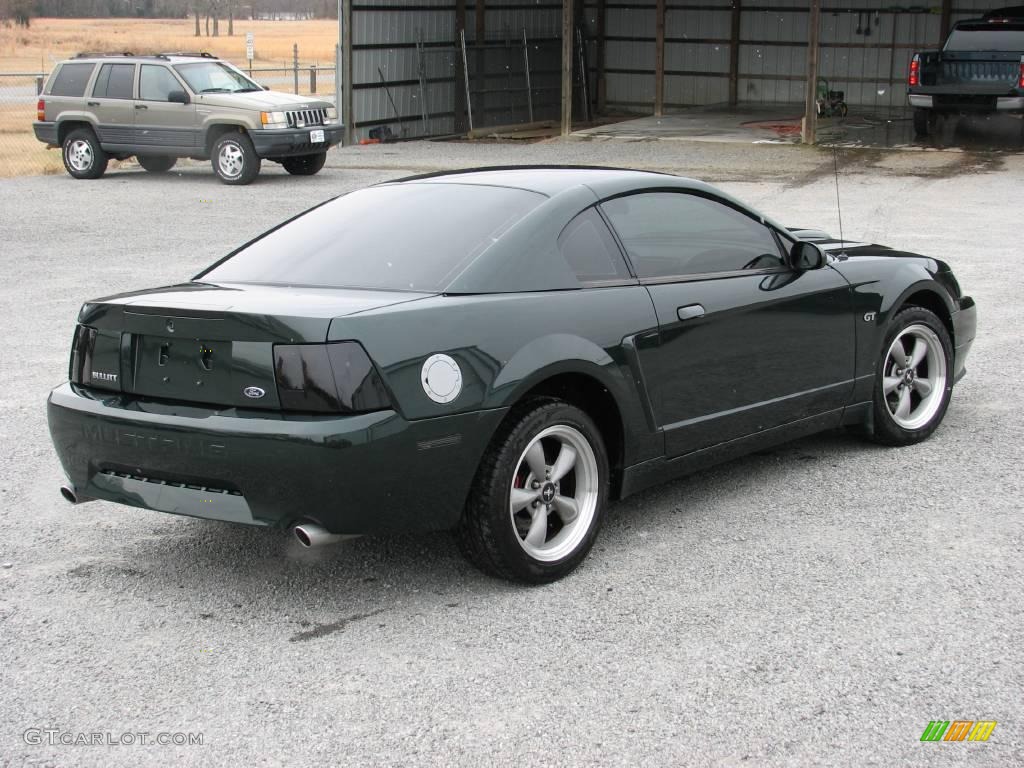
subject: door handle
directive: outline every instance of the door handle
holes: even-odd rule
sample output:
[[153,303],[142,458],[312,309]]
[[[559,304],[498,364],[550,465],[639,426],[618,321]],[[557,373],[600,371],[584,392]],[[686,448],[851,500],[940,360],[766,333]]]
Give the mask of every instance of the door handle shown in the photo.
[[100,102],[94,101],[87,101],[87,106],[95,107],[100,106]]
[[677,316],[679,320],[683,321],[700,318],[705,315],[705,310],[703,306],[699,304],[692,304],[677,308]]
[[148,106],[143,104],[137,104],[133,107],[137,110],[143,110],[148,109]]

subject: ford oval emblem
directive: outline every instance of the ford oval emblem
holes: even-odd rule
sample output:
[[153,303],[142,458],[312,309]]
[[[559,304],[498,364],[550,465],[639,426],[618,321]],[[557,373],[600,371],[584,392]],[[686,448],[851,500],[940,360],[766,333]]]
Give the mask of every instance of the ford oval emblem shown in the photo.
[[249,398],[256,399],[262,398],[266,394],[264,389],[254,386],[248,386],[243,391],[244,395]]

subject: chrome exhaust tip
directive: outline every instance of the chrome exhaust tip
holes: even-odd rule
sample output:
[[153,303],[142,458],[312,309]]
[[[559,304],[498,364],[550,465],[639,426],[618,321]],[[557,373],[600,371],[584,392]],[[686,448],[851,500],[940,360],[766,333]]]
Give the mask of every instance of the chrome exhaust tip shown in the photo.
[[95,500],[91,497],[81,496],[73,486],[69,484],[60,486],[60,494],[68,503],[75,505]]
[[292,530],[296,538],[304,548],[310,548],[317,547],[338,542],[353,537],[349,536],[331,533],[321,526],[315,523],[309,522],[294,526]]

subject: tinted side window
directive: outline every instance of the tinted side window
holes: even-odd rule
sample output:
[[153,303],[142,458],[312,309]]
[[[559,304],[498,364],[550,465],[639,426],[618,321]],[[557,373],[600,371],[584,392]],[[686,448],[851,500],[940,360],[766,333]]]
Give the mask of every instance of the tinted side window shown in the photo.
[[655,278],[785,266],[777,242],[767,227],[724,205],[695,195],[682,193],[647,193],[618,198],[605,202],[602,206],[619,235],[639,278]]
[[65,63],[61,67],[55,79],[50,94],[56,96],[62,96],[79,97],[84,95],[86,86],[96,64],[74,63]]
[[139,96],[140,100],[161,101],[167,101],[169,93],[174,90],[183,90],[182,86],[174,77],[167,68],[155,65],[142,65],[139,86]]
[[93,96],[104,98],[132,99],[135,64],[103,64],[97,77],[93,90]]
[[577,278],[581,283],[629,279],[629,273],[620,251],[604,221],[594,208],[590,208],[575,217],[565,228],[558,238],[558,246],[561,254]]

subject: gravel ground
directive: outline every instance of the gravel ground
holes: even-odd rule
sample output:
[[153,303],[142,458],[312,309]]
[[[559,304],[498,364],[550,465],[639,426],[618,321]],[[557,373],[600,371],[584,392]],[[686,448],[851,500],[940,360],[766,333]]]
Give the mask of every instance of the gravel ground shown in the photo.
[[[43,407],[47,391],[66,377],[68,346],[78,305],[90,297],[187,278],[233,246],[329,195],[407,173],[479,164],[578,162],[663,169],[703,177],[789,223],[837,231],[831,154],[800,147],[555,140],[535,145],[415,143],[334,151],[327,169],[314,179],[290,179],[274,165],[250,188],[224,188],[201,163],[162,179],[125,169],[92,183],[55,176],[1,181],[0,389],[0,567],[0,764],[119,766],[162,765],[739,765],[1019,765],[1024,763],[1024,540],[1020,518],[1024,423],[1007,393],[1024,365],[1019,269],[1022,155],[955,152],[848,152],[840,155],[844,234],[947,257],[980,307],[980,335],[942,428],[925,445],[883,450],[839,433],[807,439],[658,488],[615,505],[591,558],[575,574],[554,586],[522,588],[487,579],[464,564],[447,535],[362,539],[316,553],[300,552],[284,535],[97,503],[71,508],[56,493],[63,476],[49,442]],[[202,732],[202,746],[25,744],[30,727],[77,733]],[[999,722],[988,743],[920,743],[919,736],[932,719],[993,719]]]

